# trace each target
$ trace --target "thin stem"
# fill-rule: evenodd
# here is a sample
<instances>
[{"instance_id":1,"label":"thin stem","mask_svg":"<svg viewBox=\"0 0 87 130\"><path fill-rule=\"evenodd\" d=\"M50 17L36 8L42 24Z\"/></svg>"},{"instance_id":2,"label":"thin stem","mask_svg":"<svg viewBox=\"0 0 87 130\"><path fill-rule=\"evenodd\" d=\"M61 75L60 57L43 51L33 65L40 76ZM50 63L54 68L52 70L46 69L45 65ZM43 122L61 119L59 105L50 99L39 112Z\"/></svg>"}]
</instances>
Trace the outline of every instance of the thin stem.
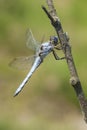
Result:
<instances>
[{"instance_id":1,"label":"thin stem","mask_svg":"<svg viewBox=\"0 0 87 130\"><path fill-rule=\"evenodd\" d=\"M74 89L76 93L78 99L82 110L82 112L84 116L84 118L87 124L87 100L85 98L81 83L78 76L75 64L74 63L74 62L71 50L71 46L70 46L68 37L65 32L64 32L59 18L56 12L56 10L53 3L53 0L46 0L49 10L48 12L47 9L43 6L42 8L47 15L50 20L52 25L54 28L55 29L60 41L60 43L62 47L63 52L65 56L68 67L70 74L71 79L70 77L70 83Z\"/></svg>"}]
</instances>

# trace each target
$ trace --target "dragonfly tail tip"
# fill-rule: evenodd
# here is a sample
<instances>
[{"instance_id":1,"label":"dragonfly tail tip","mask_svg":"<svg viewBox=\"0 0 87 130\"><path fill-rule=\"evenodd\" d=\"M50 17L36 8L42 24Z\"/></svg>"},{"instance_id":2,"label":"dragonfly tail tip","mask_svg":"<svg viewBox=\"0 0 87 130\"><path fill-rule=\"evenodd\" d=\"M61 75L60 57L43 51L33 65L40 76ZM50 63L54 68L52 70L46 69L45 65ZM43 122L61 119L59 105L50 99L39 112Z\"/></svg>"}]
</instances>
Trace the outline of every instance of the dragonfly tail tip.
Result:
<instances>
[{"instance_id":1,"label":"dragonfly tail tip","mask_svg":"<svg viewBox=\"0 0 87 130\"><path fill-rule=\"evenodd\" d=\"M17 93L16 91L13 96L14 97L16 97L19 93L20 92Z\"/></svg>"}]
</instances>

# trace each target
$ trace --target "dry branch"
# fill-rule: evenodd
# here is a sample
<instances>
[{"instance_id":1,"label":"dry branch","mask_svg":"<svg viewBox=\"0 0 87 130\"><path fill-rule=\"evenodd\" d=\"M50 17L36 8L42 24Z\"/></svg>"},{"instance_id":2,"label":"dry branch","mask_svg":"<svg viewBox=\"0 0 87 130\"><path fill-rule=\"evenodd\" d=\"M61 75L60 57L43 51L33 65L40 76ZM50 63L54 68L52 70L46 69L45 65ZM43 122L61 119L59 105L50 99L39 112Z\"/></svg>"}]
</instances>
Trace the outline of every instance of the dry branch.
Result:
<instances>
[{"instance_id":1,"label":"dry branch","mask_svg":"<svg viewBox=\"0 0 87 130\"><path fill-rule=\"evenodd\" d=\"M81 83L78 76L77 71L75 66L74 61L72 56L71 47L69 43L69 39L67 35L63 30L62 25L58 16L57 17L56 9L54 7L53 1L51 0L47 0L47 3L49 11L43 6L42 7L42 8L47 15L50 20L52 25L56 31L57 34L59 38L61 46L62 46L62 49L64 53L68 67L70 74L71 79L70 77L70 83L73 87L75 91L81 107L83 115L84 115L84 118L87 124L87 100L85 98Z\"/></svg>"}]
</instances>

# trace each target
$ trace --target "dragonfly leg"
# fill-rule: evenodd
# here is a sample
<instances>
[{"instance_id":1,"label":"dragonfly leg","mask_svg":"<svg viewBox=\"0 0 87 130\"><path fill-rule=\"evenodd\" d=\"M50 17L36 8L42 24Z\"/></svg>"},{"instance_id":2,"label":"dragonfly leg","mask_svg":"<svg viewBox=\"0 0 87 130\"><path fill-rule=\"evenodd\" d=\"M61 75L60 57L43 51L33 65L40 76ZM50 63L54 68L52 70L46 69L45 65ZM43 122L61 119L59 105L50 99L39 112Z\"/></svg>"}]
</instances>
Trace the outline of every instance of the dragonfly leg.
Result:
<instances>
[{"instance_id":1,"label":"dragonfly leg","mask_svg":"<svg viewBox=\"0 0 87 130\"><path fill-rule=\"evenodd\" d=\"M62 46L55 46L54 48L57 50L62 50Z\"/></svg>"},{"instance_id":2,"label":"dragonfly leg","mask_svg":"<svg viewBox=\"0 0 87 130\"><path fill-rule=\"evenodd\" d=\"M61 60L66 58L64 57L60 58L53 49L52 53L53 51L54 58L57 60Z\"/></svg>"}]
</instances>

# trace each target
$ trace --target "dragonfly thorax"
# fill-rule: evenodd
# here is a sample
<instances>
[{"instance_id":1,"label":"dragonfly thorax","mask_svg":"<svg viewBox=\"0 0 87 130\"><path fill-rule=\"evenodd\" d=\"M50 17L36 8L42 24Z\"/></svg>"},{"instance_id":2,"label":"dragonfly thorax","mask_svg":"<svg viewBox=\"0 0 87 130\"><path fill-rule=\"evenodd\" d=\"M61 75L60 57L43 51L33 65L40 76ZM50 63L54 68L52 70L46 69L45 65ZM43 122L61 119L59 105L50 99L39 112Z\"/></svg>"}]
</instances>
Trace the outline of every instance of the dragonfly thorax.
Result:
<instances>
[{"instance_id":1,"label":"dragonfly thorax","mask_svg":"<svg viewBox=\"0 0 87 130\"><path fill-rule=\"evenodd\" d=\"M46 42L42 44L40 50L42 51L40 52L47 53L48 53L52 51L53 47L52 43L51 45L50 42Z\"/></svg>"},{"instance_id":2,"label":"dragonfly thorax","mask_svg":"<svg viewBox=\"0 0 87 130\"><path fill-rule=\"evenodd\" d=\"M42 44L41 45L38 55L42 58L40 59L44 59L51 51L52 53L52 51L54 47L50 42L46 42Z\"/></svg>"}]
</instances>

